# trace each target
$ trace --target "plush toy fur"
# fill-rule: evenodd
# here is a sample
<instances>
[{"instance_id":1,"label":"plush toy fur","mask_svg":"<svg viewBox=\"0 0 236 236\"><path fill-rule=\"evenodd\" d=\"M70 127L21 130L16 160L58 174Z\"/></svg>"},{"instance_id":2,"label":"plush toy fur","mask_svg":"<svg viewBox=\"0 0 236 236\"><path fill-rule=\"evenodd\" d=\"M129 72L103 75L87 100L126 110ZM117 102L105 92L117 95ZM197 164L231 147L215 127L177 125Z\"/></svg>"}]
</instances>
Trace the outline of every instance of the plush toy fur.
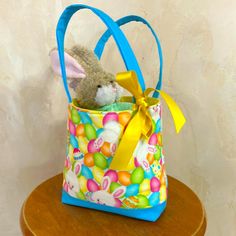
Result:
<instances>
[{"instance_id":1,"label":"plush toy fur","mask_svg":"<svg viewBox=\"0 0 236 236\"><path fill-rule=\"evenodd\" d=\"M77 98L81 107L90 109L94 109L98 108L102 106L111 104L119 100L122 90L120 86L115 82L115 76L110 73L105 71L102 67L99 61L95 55L92 51L84 47L77 45L70 49L65 51L65 63L66 67L67 77L69 81L69 86L75 90ZM53 49L50 53L52 64L53 71L57 74L61 76L60 64L57 49Z\"/></svg>"}]
</instances>

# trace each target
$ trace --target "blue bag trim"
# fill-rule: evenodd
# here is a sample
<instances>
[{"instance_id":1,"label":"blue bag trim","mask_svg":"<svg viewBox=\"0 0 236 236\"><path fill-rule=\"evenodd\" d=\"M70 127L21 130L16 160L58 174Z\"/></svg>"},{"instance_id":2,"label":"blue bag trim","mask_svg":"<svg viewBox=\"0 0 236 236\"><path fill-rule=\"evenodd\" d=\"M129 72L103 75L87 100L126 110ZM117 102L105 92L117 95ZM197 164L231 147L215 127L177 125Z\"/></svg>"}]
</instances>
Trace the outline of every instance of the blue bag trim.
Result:
<instances>
[{"instance_id":1,"label":"blue bag trim","mask_svg":"<svg viewBox=\"0 0 236 236\"><path fill-rule=\"evenodd\" d=\"M139 67L138 63L134 54L125 36L116 23L106 14L100 10L86 5L79 4L75 4L66 8L61 15L58 22L57 26L56 33L58 48L60 64L62 75L63 82L67 97L70 104L72 100L67 83L64 56L64 38L67 26L73 14L79 10L84 9L89 9L99 17L105 24L113 36L116 43L123 59L125 63L127 70L134 70L137 74L140 84L143 90L145 90L145 85L142 73Z\"/></svg>"},{"instance_id":2,"label":"blue bag trim","mask_svg":"<svg viewBox=\"0 0 236 236\"><path fill-rule=\"evenodd\" d=\"M157 46L158 50L158 54L160 63L160 67L159 78L156 88L156 90L161 90L162 85L163 67L163 57L161 45L160 41L158 37L153 29L149 23L143 18L139 16L134 15L130 15L117 20L116 22L118 26L121 26L133 21L140 22L144 23L151 31L155 39ZM104 48L111 35L111 33L109 29L100 37L100 38L97 43L96 47L95 47L94 51L98 58L100 59L104 50ZM156 92L153 95L153 97L158 97L160 93Z\"/></svg>"},{"instance_id":3,"label":"blue bag trim","mask_svg":"<svg viewBox=\"0 0 236 236\"><path fill-rule=\"evenodd\" d=\"M71 197L68 193L63 190L62 191L62 202L66 204L84 207L87 208L94 209L107 212L113 213L126 216L129 217L139 219L153 222L157 220L165 209L166 207L166 201L154 207L141 209L130 209L118 208L109 206L101 205L84 200L82 200L75 198Z\"/></svg>"}]
</instances>

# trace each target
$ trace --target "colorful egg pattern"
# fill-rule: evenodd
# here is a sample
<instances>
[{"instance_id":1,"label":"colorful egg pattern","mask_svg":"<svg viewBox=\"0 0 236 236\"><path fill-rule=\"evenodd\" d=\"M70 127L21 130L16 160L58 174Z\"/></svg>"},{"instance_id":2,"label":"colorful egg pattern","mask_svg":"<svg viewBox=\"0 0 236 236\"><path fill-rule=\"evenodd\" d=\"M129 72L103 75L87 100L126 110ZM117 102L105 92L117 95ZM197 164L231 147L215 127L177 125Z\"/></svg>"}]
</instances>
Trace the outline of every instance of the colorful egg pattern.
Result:
<instances>
[{"instance_id":1,"label":"colorful egg pattern","mask_svg":"<svg viewBox=\"0 0 236 236\"><path fill-rule=\"evenodd\" d=\"M130 208L145 208L154 207L167 200L167 179L165 171L162 144L161 121L160 114L152 113L161 109L154 109L149 113L153 116L154 133L147 139L143 138L144 151L140 152L142 155L134 153L133 160L130 166L134 167L129 171L120 171L109 169L110 164L112 161L115 151L119 144L114 137L119 130L117 127L121 127L118 141L132 117L132 111L91 113L82 111L74 107L69 107L69 116L67 128L68 130L68 144L66 153L67 155L64 170L64 184L68 186L65 190L72 186L65 182L71 178L74 165L78 170L76 174L74 185L79 185L73 197L88 201L92 201L94 192L105 191L109 194L114 196L115 207ZM104 180L108 180L109 186L104 190ZM108 128L113 132L112 135L108 135ZM114 122L118 126L113 126ZM122 192L124 188L126 192Z\"/></svg>"}]
</instances>

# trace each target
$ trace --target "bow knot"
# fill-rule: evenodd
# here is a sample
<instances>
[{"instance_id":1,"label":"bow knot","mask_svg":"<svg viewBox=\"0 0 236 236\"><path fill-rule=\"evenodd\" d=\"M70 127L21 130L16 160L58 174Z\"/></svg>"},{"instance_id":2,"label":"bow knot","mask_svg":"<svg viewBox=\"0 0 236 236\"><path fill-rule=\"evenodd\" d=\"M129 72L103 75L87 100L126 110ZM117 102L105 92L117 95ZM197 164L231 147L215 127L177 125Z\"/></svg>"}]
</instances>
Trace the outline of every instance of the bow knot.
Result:
<instances>
[{"instance_id":1,"label":"bow knot","mask_svg":"<svg viewBox=\"0 0 236 236\"><path fill-rule=\"evenodd\" d=\"M148 102L147 104L146 99L143 94L143 97L139 97L141 98L136 99L136 103L138 106L147 107L148 107Z\"/></svg>"},{"instance_id":2,"label":"bow knot","mask_svg":"<svg viewBox=\"0 0 236 236\"><path fill-rule=\"evenodd\" d=\"M141 137L149 138L153 132L154 128L153 125L153 121L148 109L148 107L155 104L149 104L148 96L151 92L155 91L159 92L167 104L173 117L175 123L177 134L185 123L185 119L181 111L177 105L171 97L162 91L149 88L143 92L139 84L138 79L134 71L129 71L127 72L118 73L116 79L119 85L120 85L129 91L136 98L137 111L128 124L123 135L109 168L116 170L130 170L134 168L133 154L136 147Z\"/></svg>"}]
</instances>

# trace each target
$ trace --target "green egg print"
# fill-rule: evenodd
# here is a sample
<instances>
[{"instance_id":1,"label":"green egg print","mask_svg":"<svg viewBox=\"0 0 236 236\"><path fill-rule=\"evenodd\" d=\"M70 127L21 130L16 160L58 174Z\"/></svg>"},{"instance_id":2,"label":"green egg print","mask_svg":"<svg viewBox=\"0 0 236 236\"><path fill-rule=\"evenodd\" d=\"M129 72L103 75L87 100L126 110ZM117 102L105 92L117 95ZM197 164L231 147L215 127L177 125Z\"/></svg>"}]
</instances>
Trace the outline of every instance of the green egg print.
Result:
<instances>
[{"instance_id":1,"label":"green egg print","mask_svg":"<svg viewBox=\"0 0 236 236\"><path fill-rule=\"evenodd\" d=\"M96 129L93 127L94 126L88 123L87 122L84 126L86 136L88 140L96 139L97 137Z\"/></svg>"},{"instance_id":2,"label":"green egg print","mask_svg":"<svg viewBox=\"0 0 236 236\"><path fill-rule=\"evenodd\" d=\"M94 156L94 164L98 167L102 169L106 169L108 167L106 158L102 155L104 154L99 153L95 153Z\"/></svg>"},{"instance_id":3,"label":"green egg print","mask_svg":"<svg viewBox=\"0 0 236 236\"><path fill-rule=\"evenodd\" d=\"M145 196L143 195L139 195L137 196L139 201L138 204L138 208L144 208L148 206L149 204L148 198Z\"/></svg>"},{"instance_id":4,"label":"green egg print","mask_svg":"<svg viewBox=\"0 0 236 236\"><path fill-rule=\"evenodd\" d=\"M81 119L80 118L80 117L76 109L72 108L71 113L71 118L74 124L79 124Z\"/></svg>"},{"instance_id":5,"label":"green egg print","mask_svg":"<svg viewBox=\"0 0 236 236\"><path fill-rule=\"evenodd\" d=\"M138 167L132 172L131 177L131 182L134 184L139 184L143 181L144 177L144 169L143 171L142 167Z\"/></svg>"}]
</instances>

